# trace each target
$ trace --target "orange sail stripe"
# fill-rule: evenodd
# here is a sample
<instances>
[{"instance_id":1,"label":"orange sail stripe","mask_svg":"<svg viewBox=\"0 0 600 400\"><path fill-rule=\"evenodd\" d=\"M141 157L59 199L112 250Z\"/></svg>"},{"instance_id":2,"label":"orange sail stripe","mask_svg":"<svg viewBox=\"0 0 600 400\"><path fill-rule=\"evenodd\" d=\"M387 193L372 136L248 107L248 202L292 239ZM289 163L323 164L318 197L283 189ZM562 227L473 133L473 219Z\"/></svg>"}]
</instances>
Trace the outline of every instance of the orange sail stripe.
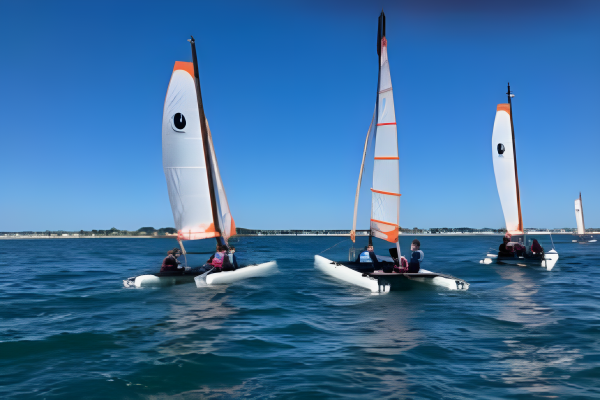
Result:
<instances>
[{"instance_id":1,"label":"orange sail stripe","mask_svg":"<svg viewBox=\"0 0 600 400\"><path fill-rule=\"evenodd\" d=\"M377 126L392 125L396 125L396 122L391 122L389 123L381 123L377 124Z\"/></svg>"},{"instance_id":2,"label":"orange sail stripe","mask_svg":"<svg viewBox=\"0 0 600 400\"><path fill-rule=\"evenodd\" d=\"M375 157L374 160L399 160L399 157Z\"/></svg>"},{"instance_id":3,"label":"orange sail stripe","mask_svg":"<svg viewBox=\"0 0 600 400\"><path fill-rule=\"evenodd\" d=\"M383 221L372 219L370 220L377 223L380 223L393 226L398 227L398 225L393 223Z\"/></svg>"},{"instance_id":4,"label":"orange sail stripe","mask_svg":"<svg viewBox=\"0 0 600 400\"><path fill-rule=\"evenodd\" d=\"M398 193L395 193L383 191L378 190L371 188L372 193L373 192L387 195L398 196L398 197L402 195Z\"/></svg>"},{"instance_id":5,"label":"orange sail stripe","mask_svg":"<svg viewBox=\"0 0 600 400\"><path fill-rule=\"evenodd\" d=\"M194 76L194 72L193 63L189 62L186 62L176 61L174 66L173 71L178 70L182 70L188 72L193 78Z\"/></svg>"}]
</instances>

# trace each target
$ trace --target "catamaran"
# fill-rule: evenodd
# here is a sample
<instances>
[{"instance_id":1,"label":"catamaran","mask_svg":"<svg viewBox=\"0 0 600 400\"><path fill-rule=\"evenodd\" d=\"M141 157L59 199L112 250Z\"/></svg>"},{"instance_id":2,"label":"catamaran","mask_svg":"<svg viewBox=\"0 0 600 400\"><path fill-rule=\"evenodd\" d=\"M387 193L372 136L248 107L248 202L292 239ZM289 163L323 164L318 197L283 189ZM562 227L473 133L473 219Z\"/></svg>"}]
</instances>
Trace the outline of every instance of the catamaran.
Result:
<instances>
[{"instance_id":1,"label":"catamaran","mask_svg":"<svg viewBox=\"0 0 600 400\"><path fill-rule=\"evenodd\" d=\"M218 166L210 129L205 115L201 93L195 42L192 36L189 40L191 44L193 62L175 62L164 105L162 129L163 166L166 178L170 202L177 231L177 238L185 261L179 271L163 272L135 277L125 281L127 286L162 286L196 281L198 287L209 285L231 283L241 279L267 274L277 267L276 261L243 267L236 270L216 273L211 269L193 268L187 265L187 254L183 242L189 240L216 239L217 244L228 249L228 239L235 234L235 223L231 214Z\"/></svg>"},{"instance_id":2,"label":"catamaran","mask_svg":"<svg viewBox=\"0 0 600 400\"><path fill-rule=\"evenodd\" d=\"M507 236L510 241L504 244L505 251L500 251L496 254L490 252L480 263L489 264L493 262L523 266L538 265L551 271L559 258L552 241L552 250L544 251L536 240L532 237L528 239L523 227L517 166L516 149L512 109L512 100L514 96L508 83L508 103L498 104L492 135L492 151L493 163L497 187L506 224Z\"/></svg>"},{"instance_id":3,"label":"catamaran","mask_svg":"<svg viewBox=\"0 0 600 400\"><path fill-rule=\"evenodd\" d=\"M394 244L394 248L389 249L390 256L375 256L384 269L375 271L374 264L354 261L355 252L351 249L348 261L336 262L315 254L315 268L330 276L381 294L394 290L412 288L412 281L437 285L454 290L468 290L469 284L461 279L420 269L418 273L396 273L382 272L391 270L401 254L399 239L399 210L400 206L399 163L396 122L392 87L387 47L385 15L382 11L379 17L377 47L379 74L375 111L366 137L355 198L353 226L350 238L355 241L359 195L366 157L370 141L374 141L374 156L372 199L369 241L372 236Z\"/></svg>"},{"instance_id":4,"label":"catamaran","mask_svg":"<svg viewBox=\"0 0 600 400\"><path fill-rule=\"evenodd\" d=\"M577 233L575 234L578 238L573 240L573 242L577 242L581 244L598 242L593 235L585 233L585 227L582 201L581 192L580 193L579 198L575 200L575 211L577 226Z\"/></svg>"}]
</instances>

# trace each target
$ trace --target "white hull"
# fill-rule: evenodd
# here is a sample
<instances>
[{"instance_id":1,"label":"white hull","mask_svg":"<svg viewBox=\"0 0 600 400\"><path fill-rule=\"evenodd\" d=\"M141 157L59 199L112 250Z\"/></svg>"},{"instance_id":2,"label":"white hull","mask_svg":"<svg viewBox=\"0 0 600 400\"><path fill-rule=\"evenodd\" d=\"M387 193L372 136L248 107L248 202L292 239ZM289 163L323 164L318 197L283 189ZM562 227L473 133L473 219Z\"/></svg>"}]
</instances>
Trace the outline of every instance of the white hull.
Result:
<instances>
[{"instance_id":1,"label":"white hull","mask_svg":"<svg viewBox=\"0 0 600 400\"><path fill-rule=\"evenodd\" d=\"M437 276L433 278L421 277L417 277L405 276L410 280L438 286L443 287L450 290L468 290L470 285L470 284L462 280L459 280L451 277ZM435 273L424 269L420 269L418 273Z\"/></svg>"},{"instance_id":2,"label":"white hull","mask_svg":"<svg viewBox=\"0 0 600 400\"><path fill-rule=\"evenodd\" d=\"M133 287L137 288L146 287L161 287L177 285L177 284L190 283L194 281L194 276L189 275L173 276L161 276L161 277L153 275L143 275L132 278L123 281L125 287Z\"/></svg>"},{"instance_id":3,"label":"white hull","mask_svg":"<svg viewBox=\"0 0 600 400\"><path fill-rule=\"evenodd\" d=\"M421 269L418 274L384 274L378 278L367 276L363 276L363 273L354 270L339 263L337 263L323 257L315 255L315 268L335 278L370 290L374 293L387 293L393 288L397 289L410 284L408 281L418 282L442 287L451 290L468 290L469 284L463 280L448 276L441 275L427 270ZM376 257L383 258L381 255ZM425 275L430 273L430 276Z\"/></svg>"},{"instance_id":4,"label":"white hull","mask_svg":"<svg viewBox=\"0 0 600 400\"><path fill-rule=\"evenodd\" d=\"M250 278L268 276L276 272L277 272L277 264L274 260L263 264L247 266L247 267L240 268L234 271L228 271L217 273L208 274L207 276L197 276L195 279L197 287L204 287L208 285L221 285L233 283L242 280Z\"/></svg>"},{"instance_id":5,"label":"white hull","mask_svg":"<svg viewBox=\"0 0 600 400\"><path fill-rule=\"evenodd\" d=\"M548 271L551 271L554 267L559 258L559 254L553 249L544 254L544 260L539 261L539 266L544 268ZM510 259L512 258L503 259L500 261L509 264L515 264L519 265L519 263L527 264L532 265L524 258L520 257L521 258ZM498 256L493 254L487 254L485 258L479 261L482 264L490 264L498 260Z\"/></svg>"},{"instance_id":6,"label":"white hull","mask_svg":"<svg viewBox=\"0 0 600 400\"><path fill-rule=\"evenodd\" d=\"M360 272L355 271L341 264L337 263L318 255L315 255L315 268L334 278L341 280L345 282L371 290L374 293L389 293L389 285L384 285L381 289L377 279L372 278L365 276Z\"/></svg>"}]
</instances>

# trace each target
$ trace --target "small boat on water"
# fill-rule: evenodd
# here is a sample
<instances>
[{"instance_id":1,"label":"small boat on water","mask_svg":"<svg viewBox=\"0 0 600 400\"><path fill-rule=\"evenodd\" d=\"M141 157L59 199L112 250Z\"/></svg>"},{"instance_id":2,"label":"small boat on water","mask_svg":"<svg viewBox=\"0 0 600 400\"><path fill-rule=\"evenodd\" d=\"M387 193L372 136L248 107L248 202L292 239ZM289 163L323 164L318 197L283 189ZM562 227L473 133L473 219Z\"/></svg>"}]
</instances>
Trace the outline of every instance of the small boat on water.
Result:
<instances>
[{"instance_id":1,"label":"small boat on water","mask_svg":"<svg viewBox=\"0 0 600 400\"><path fill-rule=\"evenodd\" d=\"M387 293L391 290L400 290L409 288L415 282L437 285L454 290L467 290L469 286L467 282L451 276L420 269L418 273L406 273L384 272L392 269L401 254L398 235L399 229L400 190L399 185L399 163L397 133L393 94L387 48L385 13L379 16L377 49L379 73L375 111L366 137L355 200L353 226L350 239L355 243L357 215L359 195L366 157L370 142L374 142L374 158L371 217L370 222L370 235L394 244L394 248L389 249L390 256L376 255L382 270L376 270L373 263L355 261L355 252L351 249L349 261L334 261L315 254L315 268L336 279L382 294Z\"/></svg>"},{"instance_id":2,"label":"small boat on water","mask_svg":"<svg viewBox=\"0 0 600 400\"><path fill-rule=\"evenodd\" d=\"M492 262L522 266L540 266L551 271L559 257L552 241L552 249L548 251L544 250L532 236L528 238L524 230L521 209L514 128L512 112L512 100L514 96L508 83L508 104L498 104L492 135L492 151L493 163L497 187L506 224L508 242L503 245L511 251L488 252L484 259L479 262L483 264L491 264Z\"/></svg>"},{"instance_id":3,"label":"small boat on water","mask_svg":"<svg viewBox=\"0 0 600 400\"><path fill-rule=\"evenodd\" d=\"M585 233L585 227L583 210L582 197L580 192L579 198L575 200L575 211L577 226L577 234L576 232L577 239L574 239L573 241L581 244L594 243L598 241L593 235Z\"/></svg>"},{"instance_id":4,"label":"small boat on water","mask_svg":"<svg viewBox=\"0 0 600 400\"><path fill-rule=\"evenodd\" d=\"M197 58L194 37L188 40L191 44L193 62L175 62L164 105L162 129L163 165L166 178L170 202L177 231L177 238L185 261L179 270L137 276L124 281L125 286L141 287L146 286L164 286L176 284L196 282L198 288L210 285L231 283L239 280L271 273L277 268L276 261L242 267L232 271L216 272L209 266L191 267L187 265L187 253L182 241L216 239L217 244L229 249L228 240L236 231L218 166L210 129L204 111L199 78Z\"/></svg>"}]
</instances>

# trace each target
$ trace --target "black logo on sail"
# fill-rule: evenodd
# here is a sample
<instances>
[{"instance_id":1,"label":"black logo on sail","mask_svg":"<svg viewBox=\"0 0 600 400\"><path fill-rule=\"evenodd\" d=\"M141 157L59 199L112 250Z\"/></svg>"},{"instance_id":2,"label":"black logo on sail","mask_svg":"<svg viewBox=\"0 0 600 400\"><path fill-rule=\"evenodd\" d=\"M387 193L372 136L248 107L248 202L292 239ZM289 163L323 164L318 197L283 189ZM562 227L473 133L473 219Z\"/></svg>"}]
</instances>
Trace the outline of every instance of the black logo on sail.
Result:
<instances>
[{"instance_id":1,"label":"black logo on sail","mask_svg":"<svg viewBox=\"0 0 600 400\"><path fill-rule=\"evenodd\" d=\"M501 143L500 142L497 146L498 155L499 154L501 155L505 152L505 148L503 144Z\"/></svg>"},{"instance_id":2,"label":"black logo on sail","mask_svg":"<svg viewBox=\"0 0 600 400\"><path fill-rule=\"evenodd\" d=\"M186 121L184 116L180 113L176 113L173 118L173 121L176 128L182 130L180 129L184 129L186 125Z\"/></svg>"}]
</instances>

